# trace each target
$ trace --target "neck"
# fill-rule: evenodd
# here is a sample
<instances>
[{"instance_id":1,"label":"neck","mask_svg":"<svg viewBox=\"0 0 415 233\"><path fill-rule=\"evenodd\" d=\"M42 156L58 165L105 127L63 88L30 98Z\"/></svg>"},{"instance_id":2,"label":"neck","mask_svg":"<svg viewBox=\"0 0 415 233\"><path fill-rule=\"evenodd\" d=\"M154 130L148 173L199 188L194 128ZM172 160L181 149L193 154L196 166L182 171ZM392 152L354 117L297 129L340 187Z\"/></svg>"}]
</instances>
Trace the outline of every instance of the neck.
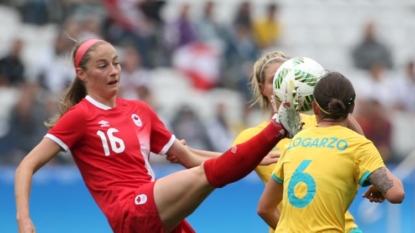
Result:
<instances>
[{"instance_id":1,"label":"neck","mask_svg":"<svg viewBox=\"0 0 415 233\"><path fill-rule=\"evenodd\" d=\"M337 126L342 126L346 127L347 126L346 121L347 120L341 119L337 120L333 119L321 119L317 126L320 127L327 127L334 126L339 125Z\"/></svg>"},{"instance_id":2,"label":"neck","mask_svg":"<svg viewBox=\"0 0 415 233\"><path fill-rule=\"evenodd\" d=\"M116 107L116 95L110 98L103 98L102 96L92 93L88 93L88 95L98 102L102 104L112 108Z\"/></svg>"}]
</instances>

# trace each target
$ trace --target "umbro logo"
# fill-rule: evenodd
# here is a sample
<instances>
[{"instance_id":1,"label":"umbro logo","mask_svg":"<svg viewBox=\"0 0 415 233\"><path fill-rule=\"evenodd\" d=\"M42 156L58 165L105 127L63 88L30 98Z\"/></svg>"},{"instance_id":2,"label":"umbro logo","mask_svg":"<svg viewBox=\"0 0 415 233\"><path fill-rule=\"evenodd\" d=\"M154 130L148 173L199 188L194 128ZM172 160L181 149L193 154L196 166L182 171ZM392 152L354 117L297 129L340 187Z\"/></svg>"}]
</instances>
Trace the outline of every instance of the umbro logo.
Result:
<instances>
[{"instance_id":1,"label":"umbro logo","mask_svg":"<svg viewBox=\"0 0 415 233\"><path fill-rule=\"evenodd\" d=\"M102 120L97 123L100 124L101 127L109 127L110 125L108 124L110 123L104 120Z\"/></svg>"}]
</instances>

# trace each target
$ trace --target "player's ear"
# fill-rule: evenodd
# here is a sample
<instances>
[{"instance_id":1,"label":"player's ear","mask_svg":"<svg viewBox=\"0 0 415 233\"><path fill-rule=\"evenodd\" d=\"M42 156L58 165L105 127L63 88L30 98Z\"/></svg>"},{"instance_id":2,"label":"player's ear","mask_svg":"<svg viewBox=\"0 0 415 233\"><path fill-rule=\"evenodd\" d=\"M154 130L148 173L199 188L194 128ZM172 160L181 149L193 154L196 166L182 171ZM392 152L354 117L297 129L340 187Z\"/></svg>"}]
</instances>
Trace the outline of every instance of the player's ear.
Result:
<instances>
[{"instance_id":1,"label":"player's ear","mask_svg":"<svg viewBox=\"0 0 415 233\"><path fill-rule=\"evenodd\" d=\"M262 95L266 95L264 92L265 85L261 83L258 83L258 85L260 92Z\"/></svg>"},{"instance_id":2,"label":"player's ear","mask_svg":"<svg viewBox=\"0 0 415 233\"><path fill-rule=\"evenodd\" d=\"M86 82L86 74L83 69L78 67L77 69L76 67L76 75L81 81Z\"/></svg>"},{"instance_id":3,"label":"player's ear","mask_svg":"<svg viewBox=\"0 0 415 233\"><path fill-rule=\"evenodd\" d=\"M313 101L312 104L313 112L315 116L320 115L320 110L317 105L315 101Z\"/></svg>"},{"instance_id":4,"label":"player's ear","mask_svg":"<svg viewBox=\"0 0 415 233\"><path fill-rule=\"evenodd\" d=\"M349 113L352 114L354 110L355 105L354 102L350 108Z\"/></svg>"}]
</instances>

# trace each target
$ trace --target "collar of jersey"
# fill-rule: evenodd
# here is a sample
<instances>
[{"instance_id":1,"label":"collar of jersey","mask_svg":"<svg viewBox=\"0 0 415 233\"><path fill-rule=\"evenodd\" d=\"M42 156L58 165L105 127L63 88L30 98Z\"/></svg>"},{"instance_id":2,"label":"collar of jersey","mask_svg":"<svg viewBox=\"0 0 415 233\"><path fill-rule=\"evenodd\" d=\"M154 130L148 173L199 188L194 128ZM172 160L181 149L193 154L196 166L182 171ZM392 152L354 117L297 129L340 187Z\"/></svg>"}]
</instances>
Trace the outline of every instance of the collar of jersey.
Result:
<instances>
[{"instance_id":1,"label":"collar of jersey","mask_svg":"<svg viewBox=\"0 0 415 233\"><path fill-rule=\"evenodd\" d=\"M84 98L88 101L95 106L101 109L105 110L109 110L112 108L99 102L92 98L92 97L88 95Z\"/></svg>"}]
</instances>

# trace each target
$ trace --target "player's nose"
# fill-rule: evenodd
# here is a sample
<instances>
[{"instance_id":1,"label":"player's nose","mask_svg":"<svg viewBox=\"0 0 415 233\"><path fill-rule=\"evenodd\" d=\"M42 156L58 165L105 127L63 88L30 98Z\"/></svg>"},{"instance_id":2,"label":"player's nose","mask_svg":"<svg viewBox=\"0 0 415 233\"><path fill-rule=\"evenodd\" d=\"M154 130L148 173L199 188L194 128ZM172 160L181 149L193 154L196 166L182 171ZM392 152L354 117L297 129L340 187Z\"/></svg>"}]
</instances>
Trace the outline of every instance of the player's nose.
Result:
<instances>
[{"instance_id":1,"label":"player's nose","mask_svg":"<svg viewBox=\"0 0 415 233\"><path fill-rule=\"evenodd\" d=\"M110 76L112 77L117 76L120 72L120 70L118 66L116 65L111 65Z\"/></svg>"}]
</instances>

